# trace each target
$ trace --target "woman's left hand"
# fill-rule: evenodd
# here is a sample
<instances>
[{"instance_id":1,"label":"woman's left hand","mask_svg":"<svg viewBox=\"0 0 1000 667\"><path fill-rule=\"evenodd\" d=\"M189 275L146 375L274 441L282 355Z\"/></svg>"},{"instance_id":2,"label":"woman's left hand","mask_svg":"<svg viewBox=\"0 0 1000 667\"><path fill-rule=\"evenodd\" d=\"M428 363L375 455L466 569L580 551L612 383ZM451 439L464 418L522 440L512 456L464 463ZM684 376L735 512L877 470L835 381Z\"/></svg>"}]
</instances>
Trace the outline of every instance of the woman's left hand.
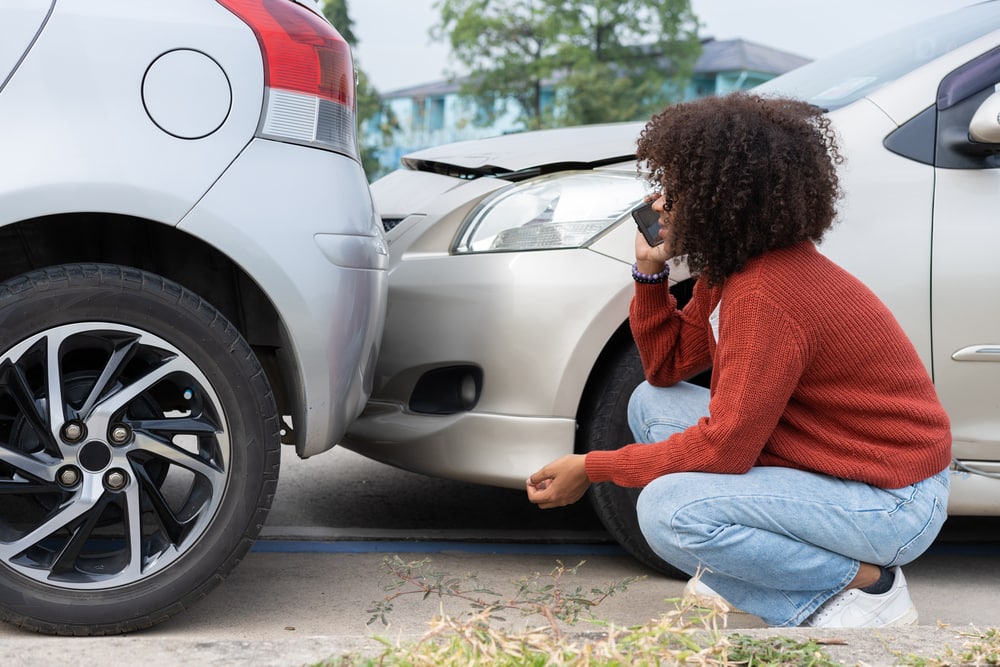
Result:
<instances>
[{"instance_id":1,"label":"woman's left hand","mask_svg":"<svg viewBox=\"0 0 1000 667\"><path fill-rule=\"evenodd\" d=\"M552 462L530 476L526 485L529 501L543 509L556 508L574 503L584 496L591 483L585 470L585 455L567 455Z\"/></svg>"}]
</instances>

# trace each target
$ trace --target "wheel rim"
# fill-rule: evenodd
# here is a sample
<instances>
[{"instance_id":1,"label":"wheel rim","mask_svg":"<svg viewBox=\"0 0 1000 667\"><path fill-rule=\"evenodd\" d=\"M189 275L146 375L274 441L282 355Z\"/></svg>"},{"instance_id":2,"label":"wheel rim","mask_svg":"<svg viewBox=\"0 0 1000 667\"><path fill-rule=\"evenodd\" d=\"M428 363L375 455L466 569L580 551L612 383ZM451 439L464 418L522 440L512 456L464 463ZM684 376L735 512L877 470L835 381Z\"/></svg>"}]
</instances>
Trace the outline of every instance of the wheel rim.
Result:
<instances>
[{"instance_id":1,"label":"wheel rim","mask_svg":"<svg viewBox=\"0 0 1000 667\"><path fill-rule=\"evenodd\" d=\"M223 405L198 366L172 344L146 331L118 324L93 322L54 327L24 340L0 356L0 562L23 575L46 585L71 589L100 589L133 584L163 570L191 549L208 528L225 494L230 468L231 445Z\"/></svg>"}]
</instances>

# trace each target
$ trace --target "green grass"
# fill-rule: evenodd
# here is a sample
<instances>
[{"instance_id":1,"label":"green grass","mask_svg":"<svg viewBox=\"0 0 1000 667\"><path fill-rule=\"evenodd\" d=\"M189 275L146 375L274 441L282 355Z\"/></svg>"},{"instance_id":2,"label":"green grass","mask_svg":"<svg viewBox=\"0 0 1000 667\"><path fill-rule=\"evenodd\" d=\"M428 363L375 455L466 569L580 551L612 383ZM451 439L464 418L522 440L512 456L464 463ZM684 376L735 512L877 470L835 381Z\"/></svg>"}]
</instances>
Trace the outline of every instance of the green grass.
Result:
<instances>
[{"instance_id":1,"label":"green grass","mask_svg":"<svg viewBox=\"0 0 1000 667\"><path fill-rule=\"evenodd\" d=\"M977 629L970 631L962 631L955 633L962 643L958 650L947 646L939 656L931 657L909 655L901 659L899 664L914 667L995 667L1000 665L1000 631L996 628L989 628L983 631Z\"/></svg>"}]
</instances>

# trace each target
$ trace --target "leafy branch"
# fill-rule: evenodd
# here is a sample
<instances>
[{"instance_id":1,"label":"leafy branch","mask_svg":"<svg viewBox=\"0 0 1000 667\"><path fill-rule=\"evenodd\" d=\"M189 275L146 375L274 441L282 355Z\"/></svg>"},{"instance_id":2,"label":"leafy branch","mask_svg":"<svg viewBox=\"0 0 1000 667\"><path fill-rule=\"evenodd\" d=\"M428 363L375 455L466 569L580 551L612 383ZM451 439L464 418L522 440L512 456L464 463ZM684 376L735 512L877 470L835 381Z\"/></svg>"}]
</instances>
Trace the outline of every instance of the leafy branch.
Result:
<instances>
[{"instance_id":1,"label":"leafy branch","mask_svg":"<svg viewBox=\"0 0 1000 667\"><path fill-rule=\"evenodd\" d=\"M536 574L516 581L513 595L505 596L482 583L477 574L467 574L460 577L437 571L432 566L430 559L407 562L395 555L382 560L391 581L383 588L388 594L384 599L373 602L367 612L371 614L368 625L378 621L388 626L387 615L392 611L394 601L405 596L420 596L423 600L432 596L453 598L467 602L479 618L505 619L495 614L506 610L516 611L525 616L539 615L546 619L549 630L557 637L561 636L560 623L574 624L585 614L608 598L625 591L630 585L644 577L630 577L587 591L578 586L569 591L565 586L566 575L575 575L585 560L569 569L561 561L546 575Z\"/></svg>"}]
</instances>

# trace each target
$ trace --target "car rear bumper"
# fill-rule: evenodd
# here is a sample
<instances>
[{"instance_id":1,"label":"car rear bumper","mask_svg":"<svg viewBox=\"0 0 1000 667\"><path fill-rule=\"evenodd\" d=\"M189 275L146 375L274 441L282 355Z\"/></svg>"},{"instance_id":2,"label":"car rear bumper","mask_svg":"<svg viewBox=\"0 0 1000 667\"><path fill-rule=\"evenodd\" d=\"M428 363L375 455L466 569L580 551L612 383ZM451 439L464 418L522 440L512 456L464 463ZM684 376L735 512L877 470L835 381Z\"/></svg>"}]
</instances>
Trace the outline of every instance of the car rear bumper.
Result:
<instances>
[{"instance_id":1,"label":"car rear bumper","mask_svg":"<svg viewBox=\"0 0 1000 667\"><path fill-rule=\"evenodd\" d=\"M374 368L385 318L387 288L385 243L363 171L357 162L332 152L263 140L253 141L178 227L227 253L263 290L279 315L280 345L279 356L286 368L286 379L296 410L291 416L296 435L296 451L304 458L333 447L362 409L371 391ZM283 167L297 165L293 174Z\"/></svg>"}]
</instances>

